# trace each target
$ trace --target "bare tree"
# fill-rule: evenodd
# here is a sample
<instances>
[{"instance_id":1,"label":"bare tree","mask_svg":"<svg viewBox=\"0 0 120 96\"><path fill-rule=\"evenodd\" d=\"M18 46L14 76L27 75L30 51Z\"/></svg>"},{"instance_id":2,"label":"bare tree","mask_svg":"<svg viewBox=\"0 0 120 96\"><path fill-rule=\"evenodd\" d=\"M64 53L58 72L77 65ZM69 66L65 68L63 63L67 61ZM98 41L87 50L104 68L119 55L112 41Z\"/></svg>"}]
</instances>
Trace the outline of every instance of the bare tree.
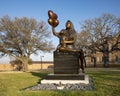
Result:
<instances>
[{"instance_id":1,"label":"bare tree","mask_svg":"<svg viewBox=\"0 0 120 96\"><path fill-rule=\"evenodd\" d=\"M116 33L120 32L120 18L110 14L104 14L100 17L84 21L82 25L82 29L84 33L85 32L86 35L83 36L86 36L81 38L85 38L85 41L83 43L84 45L83 46L88 49L92 51L93 52L101 52L103 53L104 61L104 67L107 67L109 62L108 63L109 53L113 51L114 51L115 48L119 42L118 42L120 39L120 35L117 36L115 41L114 43L108 42L114 37ZM111 47L109 49L109 45L110 43Z\"/></svg>"},{"instance_id":2,"label":"bare tree","mask_svg":"<svg viewBox=\"0 0 120 96\"><path fill-rule=\"evenodd\" d=\"M89 38L88 40L89 36L89 33L85 31L81 31L81 32L77 34L77 38L75 44L78 49L82 49L84 53L84 56L85 58L88 57L86 53L86 46L90 45L89 44ZM87 67L86 63L86 59L85 61L84 59L85 67Z\"/></svg>"},{"instance_id":3,"label":"bare tree","mask_svg":"<svg viewBox=\"0 0 120 96\"><path fill-rule=\"evenodd\" d=\"M27 67L29 59L31 54L37 54L38 51L48 51L48 52L53 49L53 47L50 40L49 41L50 35L50 33L47 26L44 21L37 22L35 19L31 18L24 17L22 18L14 17L16 18L12 19L8 16L3 16L0 20L0 54L1 56L6 55L13 56L16 60L20 60L23 63L24 67L24 71L28 70L28 67Z\"/></svg>"}]
</instances>

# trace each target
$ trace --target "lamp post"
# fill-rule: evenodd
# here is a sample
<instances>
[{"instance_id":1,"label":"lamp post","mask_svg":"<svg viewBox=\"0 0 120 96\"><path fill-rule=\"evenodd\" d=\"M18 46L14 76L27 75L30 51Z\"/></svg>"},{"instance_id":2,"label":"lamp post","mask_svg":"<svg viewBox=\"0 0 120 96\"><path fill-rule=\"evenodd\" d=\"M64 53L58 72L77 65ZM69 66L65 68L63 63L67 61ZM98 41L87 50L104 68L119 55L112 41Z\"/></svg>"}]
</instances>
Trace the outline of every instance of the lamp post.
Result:
<instances>
[{"instance_id":1,"label":"lamp post","mask_svg":"<svg viewBox=\"0 0 120 96\"><path fill-rule=\"evenodd\" d=\"M103 52L104 56L104 67L109 67L109 50L108 39L110 38L106 37L104 41L104 54Z\"/></svg>"},{"instance_id":2,"label":"lamp post","mask_svg":"<svg viewBox=\"0 0 120 96\"><path fill-rule=\"evenodd\" d=\"M42 58L45 56L40 56L41 64L41 70L42 68Z\"/></svg>"}]
</instances>

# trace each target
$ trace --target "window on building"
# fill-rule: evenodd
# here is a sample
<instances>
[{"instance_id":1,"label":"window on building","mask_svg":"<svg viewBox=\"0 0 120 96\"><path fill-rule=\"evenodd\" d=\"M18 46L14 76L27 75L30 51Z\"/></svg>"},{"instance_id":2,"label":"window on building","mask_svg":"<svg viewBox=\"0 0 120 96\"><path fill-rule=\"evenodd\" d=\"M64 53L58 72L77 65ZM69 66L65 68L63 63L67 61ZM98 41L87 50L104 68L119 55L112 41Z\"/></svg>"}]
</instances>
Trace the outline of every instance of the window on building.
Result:
<instances>
[{"instance_id":1,"label":"window on building","mask_svg":"<svg viewBox=\"0 0 120 96\"><path fill-rule=\"evenodd\" d=\"M104 63L105 59L104 55L102 58L102 63Z\"/></svg>"},{"instance_id":2,"label":"window on building","mask_svg":"<svg viewBox=\"0 0 120 96\"><path fill-rule=\"evenodd\" d=\"M91 56L91 62L93 62L93 58Z\"/></svg>"}]
</instances>

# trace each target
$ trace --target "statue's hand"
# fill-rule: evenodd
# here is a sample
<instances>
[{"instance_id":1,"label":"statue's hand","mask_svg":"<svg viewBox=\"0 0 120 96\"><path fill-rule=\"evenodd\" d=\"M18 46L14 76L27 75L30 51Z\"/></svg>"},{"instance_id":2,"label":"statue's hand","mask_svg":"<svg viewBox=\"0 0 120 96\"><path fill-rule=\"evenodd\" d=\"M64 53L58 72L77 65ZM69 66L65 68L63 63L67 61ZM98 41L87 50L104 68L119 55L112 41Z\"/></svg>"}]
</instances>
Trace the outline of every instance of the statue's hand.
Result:
<instances>
[{"instance_id":1,"label":"statue's hand","mask_svg":"<svg viewBox=\"0 0 120 96\"><path fill-rule=\"evenodd\" d=\"M49 17L48 22L51 26L56 27L59 23L58 19L57 21L58 16L52 11L50 10L48 11L48 15Z\"/></svg>"}]
</instances>

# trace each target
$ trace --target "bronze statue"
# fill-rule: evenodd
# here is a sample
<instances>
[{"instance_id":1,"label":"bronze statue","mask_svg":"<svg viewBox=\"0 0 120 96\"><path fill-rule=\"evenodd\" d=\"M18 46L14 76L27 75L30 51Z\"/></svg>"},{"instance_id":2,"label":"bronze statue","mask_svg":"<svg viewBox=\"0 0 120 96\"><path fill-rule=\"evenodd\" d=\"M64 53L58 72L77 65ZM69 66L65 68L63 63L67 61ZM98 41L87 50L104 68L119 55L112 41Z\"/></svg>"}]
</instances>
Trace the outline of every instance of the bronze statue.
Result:
<instances>
[{"instance_id":1,"label":"bronze statue","mask_svg":"<svg viewBox=\"0 0 120 96\"><path fill-rule=\"evenodd\" d=\"M84 71L83 63L84 57L84 55L82 49L81 50L76 48L75 47L75 43L77 36L76 32L73 25L71 21L69 19L66 23L66 29L62 29L60 32L56 32L55 27L58 26L59 22L57 19L58 18L57 14L50 10L48 12L49 20L48 18L48 23L52 26L52 30L53 34L59 38L59 45L57 47L56 51L65 52L75 52L79 53L79 57L81 62L81 68L83 73Z\"/></svg>"},{"instance_id":2,"label":"bronze statue","mask_svg":"<svg viewBox=\"0 0 120 96\"><path fill-rule=\"evenodd\" d=\"M60 42L57 48L57 50L62 51L77 51L75 50L75 46L74 43L75 45L76 35L76 31L75 31L71 21L69 19L66 23L66 29L62 29L60 32L56 32L55 29L55 27L52 27L52 30L53 34L59 38L59 42Z\"/></svg>"}]
</instances>

